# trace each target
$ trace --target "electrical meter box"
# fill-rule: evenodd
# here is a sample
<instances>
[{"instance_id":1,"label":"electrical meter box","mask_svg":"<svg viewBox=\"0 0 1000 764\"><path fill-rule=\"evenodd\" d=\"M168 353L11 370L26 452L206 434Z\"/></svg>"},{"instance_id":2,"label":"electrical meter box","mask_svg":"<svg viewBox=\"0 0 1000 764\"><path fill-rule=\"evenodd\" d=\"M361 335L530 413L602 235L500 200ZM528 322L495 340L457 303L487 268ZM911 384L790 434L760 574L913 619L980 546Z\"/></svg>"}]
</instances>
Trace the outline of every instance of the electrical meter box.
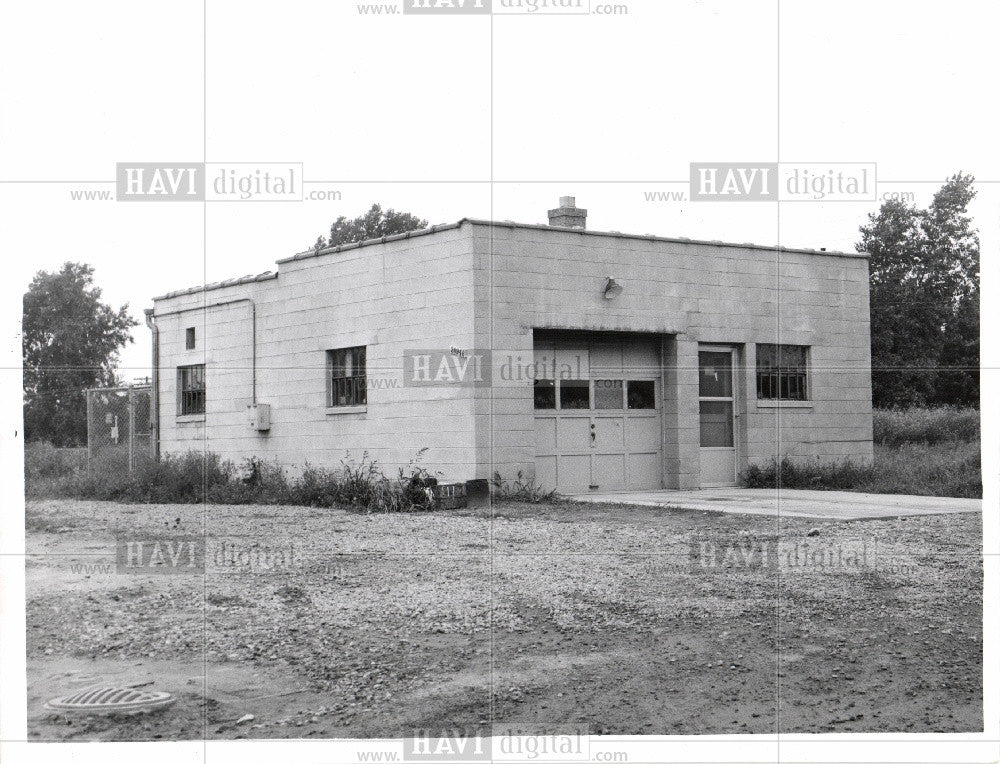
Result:
<instances>
[{"instance_id":1,"label":"electrical meter box","mask_svg":"<svg viewBox=\"0 0 1000 764\"><path fill-rule=\"evenodd\" d=\"M270 404L256 404L248 407L250 414L250 422L252 429L261 432L266 432L270 430L271 424L271 409Z\"/></svg>"}]
</instances>

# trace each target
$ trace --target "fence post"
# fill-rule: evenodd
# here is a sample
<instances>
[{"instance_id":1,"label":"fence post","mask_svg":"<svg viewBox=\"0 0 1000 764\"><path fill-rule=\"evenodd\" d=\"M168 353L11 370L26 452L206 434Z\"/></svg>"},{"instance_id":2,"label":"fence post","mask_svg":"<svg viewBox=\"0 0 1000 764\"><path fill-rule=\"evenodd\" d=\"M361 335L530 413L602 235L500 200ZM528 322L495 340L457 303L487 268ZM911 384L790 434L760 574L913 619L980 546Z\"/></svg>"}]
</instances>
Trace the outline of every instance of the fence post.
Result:
<instances>
[{"instance_id":1,"label":"fence post","mask_svg":"<svg viewBox=\"0 0 1000 764\"><path fill-rule=\"evenodd\" d=\"M85 392L86 396L87 435L87 467L88 475L92 475L92 451L91 432L93 428L92 421L91 392L88 388Z\"/></svg>"},{"instance_id":2,"label":"fence post","mask_svg":"<svg viewBox=\"0 0 1000 764\"><path fill-rule=\"evenodd\" d=\"M135 457L134 448L135 421L134 410L133 386L129 384L128 389L127 405L128 405L129 426L128 461L129 475L134 474L134 461Z\"/></svg>"}]
</instances>

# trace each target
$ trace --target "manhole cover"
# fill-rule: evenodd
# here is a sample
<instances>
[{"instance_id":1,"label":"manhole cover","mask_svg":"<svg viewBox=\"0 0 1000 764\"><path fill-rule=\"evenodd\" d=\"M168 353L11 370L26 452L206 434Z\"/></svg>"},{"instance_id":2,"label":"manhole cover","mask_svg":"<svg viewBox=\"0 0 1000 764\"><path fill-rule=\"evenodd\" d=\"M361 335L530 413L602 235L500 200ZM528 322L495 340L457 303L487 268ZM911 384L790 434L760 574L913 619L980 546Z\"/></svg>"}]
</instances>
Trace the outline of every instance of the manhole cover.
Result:
<instances>
[{"instance_id":1,"label":"manhole cover","mask_svg":"<svg viewBox=\"0 0 1000 764\"><path fill-rule=\"evenodd\" d=\"M159 709L172 703L174 699L170 693L157 691L147 691L130 688L114 687L98 687L86 689L70 695L52 699L45 705L48 709L56 711L86 713L123 713Z\"/></svg>"}]
</instances>

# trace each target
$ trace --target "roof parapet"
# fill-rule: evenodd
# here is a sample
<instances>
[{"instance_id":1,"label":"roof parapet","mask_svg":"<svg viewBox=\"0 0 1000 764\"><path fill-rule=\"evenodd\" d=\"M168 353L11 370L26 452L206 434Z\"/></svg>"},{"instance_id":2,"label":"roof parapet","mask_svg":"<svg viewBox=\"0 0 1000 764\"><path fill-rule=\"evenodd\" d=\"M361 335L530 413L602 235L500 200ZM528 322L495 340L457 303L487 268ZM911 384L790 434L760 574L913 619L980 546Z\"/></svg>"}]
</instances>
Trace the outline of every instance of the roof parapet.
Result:
<instances>
[{"instance_id":1,"label":"roof parapet","mask_svg":"<svg viewBox=\"0 0 1000 764\"><path fill-rule=\"evenodd\" d=\"M314 250L307 250L276 261L277 265L334 254L377 244L383 244L460 228L467 223L472 225L498 228L539 230L559 234L570 233L588 236L618 238L701 246L722 247L763 251L796 253L869 260L870 254L863 252L847 252L832 250L727 242L719 240L702 240L685 237L666 237L649 234L633 234L614 231L597 231L580 228L555 227L551 225L520 223L512 221L495 221L466 217L454 223L438 224L422 229ZM279 278L277 270L260 273L170 292L152 299L163 300L233 286Z\"/></svg>"}]
</instances>

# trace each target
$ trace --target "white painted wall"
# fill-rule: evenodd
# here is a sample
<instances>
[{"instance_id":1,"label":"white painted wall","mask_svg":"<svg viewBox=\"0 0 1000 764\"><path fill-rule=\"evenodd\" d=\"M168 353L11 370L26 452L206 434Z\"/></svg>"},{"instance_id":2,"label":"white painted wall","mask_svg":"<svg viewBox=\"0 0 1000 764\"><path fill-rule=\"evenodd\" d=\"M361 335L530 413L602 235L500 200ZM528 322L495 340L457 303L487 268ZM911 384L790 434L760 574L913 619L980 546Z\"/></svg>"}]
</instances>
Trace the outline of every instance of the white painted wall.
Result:
<instances>
[{"instance_id":1,"label":"white painted wall","mask_svg":"<svg viewBox=\"0 0 1000 764\"><path fill-rule=\"evenodd\" d=\"M765 462L778 454L800 459L871 461L872 456L868 284L867 259L858 256L636 238L551 229L480 224L475 227L476 275L476 334L479 345L491 341L495 357L531 357L533 328L652 332L665 335L664 452L665 481L668 487L698 487L698 446L697 343L724 343L738 346L743 364L742 436L738 454L740 465ZM534 430L531 386L500 380L494 390L494 425L490 436L487 395L481 392L477 410L480 444L494 443L494 465L506 477L533 471ZM779 342L811 346L811 401L804 407L775 409L756 401L755 343ZM623 294L610 302L602 296L609 275L625 286Z\"/></svg>"},{"instance_id":2,"label":"white painted wall","mask_svg":"<svg viewBox=\"0 0 1000 764\"><path fill-rule=\"evenodd\" d=\"M237 461L255 455L297 468L307 463L335 468L349 451L355 459L367 450L392 475L425 447L429 449L420 463L441 471L446 479L465 480L475 472L471 389L403 387L403 350L415 348L469 347L473 337L471 228L467 227L282 263L277 278L155 301L160 329L161 451L174 452L200 447ZM344 413L326 407L326 349L367 345L368 403L366 412ZM177 417L175 368L181 364L206 362L207 410L204 421L184 422ZM248 302L213 308L213 304L248 297L255 301L257 316L257 399L271 405L271 431L259 434L250 427L247 410L251 397L251 313ZM196 325L199 341L195 351L184 351L184 328ZM179 315L165 315L183 308L196 308Z\"/></svg>"}]
</instances>

